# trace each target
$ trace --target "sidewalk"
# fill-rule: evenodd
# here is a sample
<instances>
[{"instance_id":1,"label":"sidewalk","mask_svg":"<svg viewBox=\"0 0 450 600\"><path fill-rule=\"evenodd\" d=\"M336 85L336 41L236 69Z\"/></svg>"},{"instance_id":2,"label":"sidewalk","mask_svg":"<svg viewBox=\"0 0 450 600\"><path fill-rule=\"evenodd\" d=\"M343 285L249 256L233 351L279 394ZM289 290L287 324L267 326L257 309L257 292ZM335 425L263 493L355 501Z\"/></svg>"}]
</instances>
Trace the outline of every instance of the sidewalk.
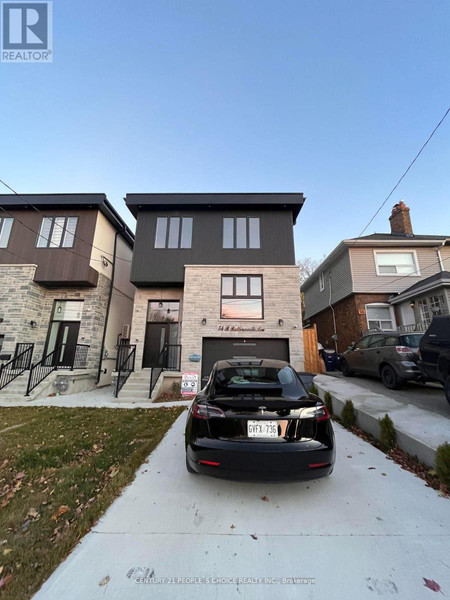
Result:
<instances>
[{"instance_id":1,"label":"sidewalk","mask_svg":"<svg viewBox=\"0 0 450 600\"><path fill-rule=\"evenodd\" d=\"M343 379L323 375L319 375L314 378L314 382L319 391L319 395L323 400L326 392L331 394L334 412L339 416L346 401L351 400L355 410L357 425L378 439L380 438L379 421L387 413L394 423L399 447L410 455L414 456L427 465L433 467L435 463L435 454L437 447L445 442L450 442L450 420L435 413L396 401L382 394L376 393Z\"/></svg>"},{"instance_id":2,"label":"sidewalk","mask_svg":"<svg viewBox=\"0 0 450 600\"><path fill-rule=\"evenodd\" d=\"M22 400L0 400L0 407L15 407L22 406L26 407L43 406L72 407L103 408L123 408L127 409L134 408L154 408L176 406L190 406L192 400L181 401L153 403L148 400L144 401L134 401L124 402L113 397L112 390L112 386L105 386L105 387L75 394L71 394L56 396L50 396L30 401L25 398Z\"/></svg>"}]
</instances>

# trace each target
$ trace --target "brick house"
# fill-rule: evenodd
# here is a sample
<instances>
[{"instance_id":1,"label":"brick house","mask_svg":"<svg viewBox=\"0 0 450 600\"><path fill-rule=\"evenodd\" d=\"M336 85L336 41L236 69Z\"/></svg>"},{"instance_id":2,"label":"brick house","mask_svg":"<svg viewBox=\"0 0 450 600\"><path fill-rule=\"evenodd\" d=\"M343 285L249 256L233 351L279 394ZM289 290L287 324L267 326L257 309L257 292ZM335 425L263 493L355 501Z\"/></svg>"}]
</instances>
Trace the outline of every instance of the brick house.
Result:
<instances>
[{"instance_id":1,"label":"brick house","mask_svg":"<svg viewBox=\"0 0 450 600\"><path fill-rule=\"evenodd\" d=\"M132 321L131 344L135 346L135 372L118 397L141 395L148 398L150 379L140 371L163 366L176 372L196 372L201 376L208 375L215 361L222 358L267 357L288 360L299 369L303 367L303 344L298 269L295 262L293 228L304 201L302 194L127 194L126 204L137 220L136 240L130 281L137 287Z\"/></svg>"},{"instance_id":2,"label":"brick house","mask_svg":"<svg viewBox=\"0 0 450 600\"><path fill-rule=\"evenodd\" d=\"M391 233L377 233L355 239L345 239L330 253L316 270L303 284L301 289L304 295L304 326L317 325L319 342L326 348L336 347L339 352L343 351L353 342L358 340L365 330L377 328L384 330L412 327L417 323L427 325L434 314L450 314L450 236L414 235L412 227L409 208L401 201L393 207L390 219Z\"/></svg>"},{"instance_id":3,"label":"brick house","mask_svg":"<svg viewBox=\"0 0 450 600\"><path fill-rule=\"evenodd\" d=\"M134 294L134 286L129 282L134 238L133 234L103 194L29 194L25 195L0 195L0 361L0 398L23 396L26 390L30 367L48 356L40 368L33 369L33 383L46 374L46 381L36 387L35 392L53 391L51 387L56 375L64 371L71 371L68 393L110 383L114 369L117 341L131 323ZM15 380L19 367L26 367L25 372ZM26 350L21 359L12 360Z\"/></svg>"}]
</instances>

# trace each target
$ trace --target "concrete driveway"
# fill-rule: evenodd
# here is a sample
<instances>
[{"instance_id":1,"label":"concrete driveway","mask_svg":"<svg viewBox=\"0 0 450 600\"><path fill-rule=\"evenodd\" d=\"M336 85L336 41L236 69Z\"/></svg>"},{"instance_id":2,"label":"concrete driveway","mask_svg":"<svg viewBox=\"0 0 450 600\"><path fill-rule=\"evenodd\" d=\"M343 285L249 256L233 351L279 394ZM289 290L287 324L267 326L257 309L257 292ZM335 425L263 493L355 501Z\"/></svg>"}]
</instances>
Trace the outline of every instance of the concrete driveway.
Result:
<instances>
[{"instance_id":1,"label":"concrete driveway","mask_svg":"<svg viewBox=\"0 0 450 600\"><path fill-rule=\"evenodd\" d=\"M437 581L447 597L450 593L450 503L416 477L402 469L373 447L336 425L338 456L335 470L331 477L311 482L282 484L245 484L192 475L185 470L183 439L185 417L183 413L140 471L135 480L36 595L36 600L114 599L127 600L155 598L247 598L253 599L293 598L359 600L387 597L419 600L433 597L434 592L424 587L423 577ZM281 578L314 578L315 583L283 583ZM238 581L232 578L275 578L269 582ZM169 583L179 578L204 578L202 582ZM166 578L164 583L144 582L149 581ZM213 578L224 578L220 584Z\"/></svg>"}]
</instances>

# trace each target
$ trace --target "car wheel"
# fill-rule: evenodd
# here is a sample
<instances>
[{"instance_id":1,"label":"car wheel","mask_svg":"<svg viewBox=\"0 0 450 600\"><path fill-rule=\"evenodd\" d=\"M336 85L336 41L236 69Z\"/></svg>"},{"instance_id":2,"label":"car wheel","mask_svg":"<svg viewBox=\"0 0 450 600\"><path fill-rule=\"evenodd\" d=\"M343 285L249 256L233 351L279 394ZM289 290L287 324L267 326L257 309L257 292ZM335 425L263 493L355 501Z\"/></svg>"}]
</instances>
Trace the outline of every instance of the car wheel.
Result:
<instances>
[{"instance_id":1,"label":"car wheel","mask_svg":"<svg viewBox=\"0 0 450 600\"><path fill-rule=\"evenodd\" d=\"M381 371L381 377L384 384L388 389L399 389L404 381L400 378L397 374L394 368L389 365L385 365Z\"/></svg>"},{"instance_id":2,"label":"car wheel","mask_svg":"<svg viewBox=\"0 0 450 600\"><path fill-rule=\"evenodd\" d=\"M188 461L187 456L186 457L186 468L189 473L193 474L197 474L195 470L193 470Z\"/></svg>"},{"instance_id":3,"label":"car wheel","mask_svg":"<svg viewBox=\"0 0 450 600\"><path fill-rule=\"evenodd\" d=\"M450 405L450 376L447 376L444 386L446 398Z\"/></svg>"},{"instance_id":4,"label":"car wheel","mask_svg":"<svg viewBox=\"0 0 450 600\"><path fill-rule=\"evenodd\" d=\"M353 372L350 368L347 361L346 360L342 360L341 364L341 368L342 374L346 377L351 377L353 374Z\"/></svg>"}]
</instances>

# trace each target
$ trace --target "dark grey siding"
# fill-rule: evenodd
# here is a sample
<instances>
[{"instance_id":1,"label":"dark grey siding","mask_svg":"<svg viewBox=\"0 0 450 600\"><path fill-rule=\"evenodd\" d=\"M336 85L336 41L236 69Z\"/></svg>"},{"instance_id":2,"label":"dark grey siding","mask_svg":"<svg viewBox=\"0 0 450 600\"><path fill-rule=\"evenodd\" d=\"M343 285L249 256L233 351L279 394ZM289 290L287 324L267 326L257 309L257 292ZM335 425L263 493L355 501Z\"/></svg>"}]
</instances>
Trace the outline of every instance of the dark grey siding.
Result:
<instances>
[{"instance_id":1,"label":"dark grey siding","mask_svg":"<svg viewBox=\"0 0 450 600\"><path fill-rule=\"evenodd\" d=\"M182 285L184 281L184 268L185 264L252 265L295 265L295 257L293 233L293 216L291 210L235 210L231 211L217 210L150 211L143 209L138 212L136 236L131 274L131 282L137 286L174 285ZM193 217L192 249L154 249L157 216L176 216ZM260 217L260 229L261 249L222 249L223 217Z\"/></svg>"}]
</instances>

